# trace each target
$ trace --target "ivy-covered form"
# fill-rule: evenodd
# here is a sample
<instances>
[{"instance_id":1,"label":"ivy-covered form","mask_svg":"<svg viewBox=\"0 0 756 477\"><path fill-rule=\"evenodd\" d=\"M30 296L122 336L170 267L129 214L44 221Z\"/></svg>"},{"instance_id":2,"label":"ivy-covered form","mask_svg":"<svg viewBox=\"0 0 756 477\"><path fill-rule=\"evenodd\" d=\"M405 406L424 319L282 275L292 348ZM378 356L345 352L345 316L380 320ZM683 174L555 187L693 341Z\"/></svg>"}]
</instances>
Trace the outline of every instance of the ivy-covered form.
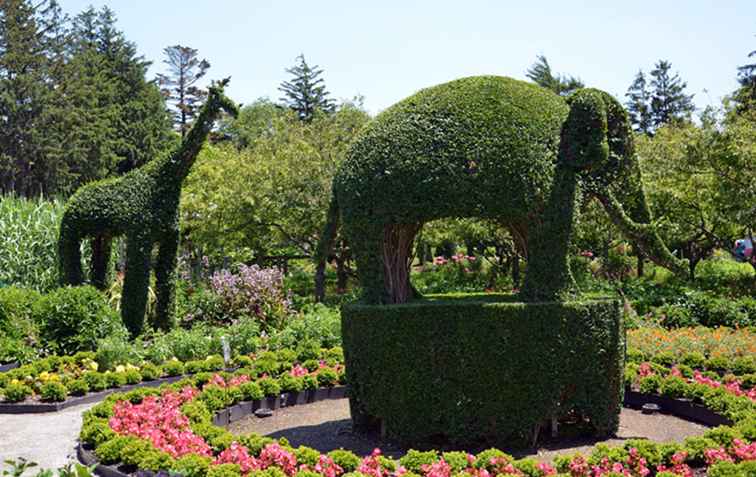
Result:
<instances>
[{"instance_id":1,"label":"ivy-covered form","mask_svg":"<svg viewBox=\"0 0 756 477\"><path fill-rule=\"evenodd\" d=\"M416 295L409 281L409 264L414 237L425 222L446 217L489 217L509 226L528 254L528 270L522 298L528 301L555 299L574 286L566 260L575 209L581 190L600 197L610 216L650 259L681 274L686 269L670 254L651 226L627 116L620 103L603 91L582 89L566 99L536 85L504 77L484 76L461 79L425 89L386 110L365 127L349 151L333 183L334 201L319 251L321 255L328 253L338 219L342 218L344 231L352 246L367 303L404 303Z\"/></svg>"},{"instance_id":2,"label":"ivy-covered form","mask_svg":"<svg viewBox=\"0 0 756 477\"><path fill-rule=\"evenodd\" d=\"M409 444L427 443L442 436L456 444L473 445L485 442L499 444L516 442L531 444L543 422L575 412L589 419L598 436L616 432L622 400L624 349L624 336L619 303L613 300L605 301L524 304L520 302L492 301L490 297L461 297L426 300L399 305L347 305L342 310L344 350L352 416L356 425L363 427L381 426L389 435Z\"/></svg>"},{"instance_id":3,"label":"ivy-covered form","mask_svg":"<svg viewBox=\"0 0 756 477\"><path fill-rule=\"evenodd\" d=\"M121 304L122 320L133 336L139 334L143 328L153 250L154 244L159 245L155 269L157 302L155 326L165 330L173 325L176 257L179 239L178 210L182 185L221 110L236 116L238 110L237 105L223 94L227 79L210 87L207 100L190 132L175 151L121 177L89 184L80 188L68 201L61 224L59 244L59 257L62 284L81 284L84 280L81 263L80 246L82 240L89 238L94 242L90 282L104 288L112 238L125 234L127 241L126 271Z\"/></svg>"}]
</instances>

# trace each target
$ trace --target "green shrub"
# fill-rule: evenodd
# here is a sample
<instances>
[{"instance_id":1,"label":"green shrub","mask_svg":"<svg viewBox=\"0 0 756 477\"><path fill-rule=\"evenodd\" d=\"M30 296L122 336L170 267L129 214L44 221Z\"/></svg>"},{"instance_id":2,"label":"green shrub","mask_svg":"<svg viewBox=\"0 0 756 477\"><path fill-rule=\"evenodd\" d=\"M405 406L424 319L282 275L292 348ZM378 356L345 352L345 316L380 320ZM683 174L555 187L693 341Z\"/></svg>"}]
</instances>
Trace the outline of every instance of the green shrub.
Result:
<instances>
[{"instance_id":1,"label":"green shrub","mask_svg":"<svg viewBox=\"0 0 756 477\"><path fill-rule=\"evenodd\" d=\"M171 470L185 477L205 477L209 470L212 459L208 457L202 456L195 454L188 454L176 460Z\"/></svg>"},{"instance_id":2,"label":"green shrub","mask_svg":"<svg viewBox=\"0 0 756 477\"><path fill-rule=\"evenodd\" d=\"M280 387L283 392L301 392L304 388L304 383L301 377L295 377L288 373L284 373L278 380Z\"/></svg>"},{"instance_id":3,"label":"green shrub","mask_svg":"<svg viewBox=\"0 0 756 477\"><path fill-rule=\"evenodd\" d=\"M157 450L151 450L143 454L137 465L139 469L147 470L156 472L161 471L169 471L175 464L175 460L168 453Z\"/></svg>"},{"instance_id":4,"label":"green shrub","mask_svg":"<svg viewBox=\"0 0 756 477\"><path fill-rule=\"evenodd\" d=\"M706 360L705 356L701 353L697 352L691 352L684 354L680 362L692 368L697 369L703 369Z\"/></svg>"},{"instance_id":5,"label":"green shrub","mask_svg":"<svg viewBox=\"0 0 756 477\"><path fill-rule=\"evenodd\" d=\"M673 353L666 351L664 352L658 353L652 357L652 362L659 364L666 367L675 364L676 359Z\"/></svg>"},{"instance_id":6,"label":"green shrub","mask_svg":"<svg viewBox=\"0 0 756 477\"><path fill-rule=\"evenodd\" d=\"M145 454L154 450L153 444L145 440L131 437L129 442L125 444L121 450L121 461L127 465L138 466Z\"/></svg>"},{"instance_id":7,"label":"green shrub","mask_svg":"<svg viewBox=\"0 0 756 477\"><path fill-rule=\"evenodd\" d=\"M742 357L738 357L731 361L730 365L730 369L737 375L743 375L747 374L756 373L756 357L752 356L744 356Z\"/></svg>"},{"instance_id":8,"label":"green shrub","mask_svg":"<svg viewBox=\"0 0 756 477\"><path fill-rule=\"evenodd\" d=\"M38 330L33 319L33 304L41 298L38 292L31 290L12 287L0 288L0 363L15 361L28 361L36 357L34 348L27 344L37 342Z\"/></svg>"},{"instance_id":9,"label":"green shrub","mask_svg":"<svg viewBox=\"0 0 756 477\"><path fill-rule=\"evenodd\" d=\"M59 354L72 354L78 351L90 351L96 349L98 340L110 336L125 336L126 332L117 313L111 308L102 294L91 286L60 288L42 297L34 306L34 312L35 320L39 323L41 337L53 351Z\"/></svg>"},{"instance_id":10,"label":"green shrub","mask_svg":"<svg viewBox=\"0 0 756 477\"><path fill-rule=\"evenodd\" d=\"M40 396L43 400L56 402L63 401L66 399L68 392L66 386L59 382L47 382L40 387Z\"/></svg>"},{"instance_id":11,"label":"green shrub","mask_svg":"<svg viewBox=\"0 0 756 477\"><path fill-rule=\"evenodd\" d=\"M84 395L89 392L89 386L84 379L75 379L68 382L67 387L71 395L76 396L80 396Z\"/></svg>"},{"instance_id":12,"label":"green shrub","mask_svg":"<svg viewBox=\"0 0 756 477\"><path fill-rule=\"evenodd\" d=\"M329 451L328 456L332 458L335 464L339 465L343 469L345 473L357 471L356 470L362 460L351 451L341 449Z\"/></svg>"},{"instance_id":13,"label":"green shrub","mask_svg":"<svg viewBox=\"0 0 756 477\"><path fill-rule=\"evenodd\" d=\"M265 396L260 386L255 382L245 382L247 383L242 383L239 387L242 393L244 400L248 401L252 401L261 399Z\"/></svg>"},{"instance_id":14,"label":"green shrub","mask_svg":"<svg viewBox=\"0 0 756 477\"><path fill-rule=\"evenodd\" d=\"M613 432L618 424L623 384L624 337L619 303L611 301L525 304L460 297L430 299L392 306L348 305L342 309L347 379L349 383L352 415L358 427L368 425L373 417L383 420L390 435L405 443L420 442L441 435L463 444L477 437L498 442L529 442L536 425L549 416L561 388L573 386L572 398L561 403L563 412L574 410L590 420L599 435ZM473 356L483 356L487 358L482 362Z\"/></svg>"},{"instance_id":15,"label":"green shrub","mask_svg":"<svg viewBox=\"0 0 756 477\"><path fill-rule=\"evenodd\" d=\"M260 379L257 381L263 393L266 397L270 396L271 397L280 395L281 389L278 380L268 377Z\"/></svg>"},{"instance_id":16,"label":"green shrub","mask_svg":"<svg viewBox=\"0 0 756 477\"><path fill-rule=\"evenodd\" d=\"M210 467L207 473L207 477L241 477L241 469L239 465L235 464L228 463L226 464L214 465Z\"/></svg>"},{"instance_id":17,"label":"green shrub","mask_svg":"<svg viewBox=\"0 0 756 477\"><path fill-rule=\"evenodd\" d=\"M95 371L91 372L87 372L83 373L82 377L88 385L90 390L95 392L100 391L107 389L109 385L106 377L104 373Z\"/></svg>"},{"instance_id":18,"label":"green shrub","mask_svg":"<svg viewBox=\"0 0 756 477\"><path fill-rule=\"evenodd\" d=\"M127 378L123 372L106 372L102 374L104 374L107 384L108 388L115 388L123 386L127 383Z\"/></svg>"},{"instance_id":19,"label":"green shrub","mask_svg":"<svg viewBox=\"0 0 756 477\"><path fill-rule=\"evenodd\" d=\"M128 369L123 373L125 378L126 384L134 385L142 382L142 376L138 369Z\"/></svg>"},{"instance_id":20,"label":"green shrub","mask_svg":"<svg viewBox=\"0 0 756 477\"><path fill-rule=\"evenodd\" d=\"M315 465L318 464L320 456L320 452L312 448L304 446L300 446L294 450L294 454L299 464L305 464L314 468Z\"/></svg>"},{"instance_id":21,"label":"green shrub","mask_svg":"<svg viewBox=\"0 0 756 477\"><path fill-rule=\"evenodd\" d=\"M284 328L271 334L269 341L271 348L290 348L295 349L299 343L318 343L318 347L329 348L341 345L341 324L340 313L338 309L328 307L322 304L304 306L301 314L292 318Z\"/></svg>"},{"instance_id":22,"label":"green shrub","mask_svg":"<svg viewBox=\"0 0 756 477\"><path fill-rule=\"evenodd\" d=\"M121 461L121 454L125 446L134 442L136 438L128 436L117 436L103 443L96 448L95 453L98 459L105 464L113 464Z\"/></svg>"},{"instance_id":23,"label":"green shrub","mask_svg":"<svg viewBox=\"0 0 756 477\"><path fill-rule=\"evenodd\" d=\"M421 451L410 449L405 455L400 458L399 463L407 469L409 472L422 473L422 467L433 463L438 460L438 452L434 450L426 451Z\"/></svg>"},{"instance_id":24,"label":"green shrub","mask_svg":"<svg viewBox=\"0 0 756 477\"><path fill-rule=\"evenodd\" d=\"M640 381L639 385L641 393L651 394L655 394L659 389L662 383L662 378L657 375L652 375L644 377Z\"/></svg>"},{"instance_id":25,"label":"green shrub","mask_svg":"<svg viewBox=\"0 0 756 477\"><path fill-rule=\"evenodd\" d=\"M729 359L724 356L716 356L710 358L706 360L705 364L705 368L710 371L720 372L724 372L729 369L731 364Z\"/></svg>"},{"instance_id":26,"label":"green shrub","mask_svg":"<svg viewBox=\"0 0 756 477\"><path fill-rule=\"evenodd\" d=\"M31 396L33 392L32 388L24 384L20 383L11 383L7 385L1 390L3 395L4 399L9 402L18 402L22 401Z\"/></svg>"},{"instance_id":27,"label":"green shrub","mask_svg":"<svg viewBox=\"0 0 756 477\"><path fill-rule=\"evenodd\" d=\"M668 376L662 381L659 389L662 395L672 398L680 398L684 396L686 391L687 384L682 378L675 376Z\"/></svg>"},{"instance_id":28,"label":"green shrub","mask_svg":"<svg viewBox=\"0 0 756 477\"><path fill-rule=\"evenodd\" d=\"M144 363L140 368L140 372L144 381L150 381L158 378L162 376L163 370L159 367L154 364L150 363Z\"/></svg>"},{"instance_id":29,"label":"green shrub","mask_svg":"<svg viewBox=\"0 0 756 477\"><path fill-rule=\"evenodd\" d=\"M718 462L711 466L707 470L707 477L749 477L742 469L739 465L732 462Z\"/></svg>"},{"instance_id":30,"label":"green shrub","mask_svg":"<svg viewBox=\"0 0 756 477\"><path fill-rule=\"evenodd\" d=\"M324 387L332 387L338 384L339 378L338 374L335 370L328 368L323 368L316 374L319 386Z\"/></svg>"},{"instance_id":31,"label":"green shrub","mask_svg":"<svg viewBox=\"0 0 756 477\"><path fill-rule=\"evenodd\" d=\"M162 369L163 373L167 376L177 376L181 375L185 373L185 368L184 364L179 361L175 360L170 360L162 365Z\"/></svg>"},{"instance_id":32,"label":"green shrub","mask_svg":"<svg viewBox=\"0 0 756 477\"><path fill-rule=\"evenodd\" d=\"M126 336L122 335L117 335L104 338L98 341L96 351L95 360L98 364L98 371L107 371L115 369L116 365L123 364L136 364L142 361L142 357L135 346L130 343Z\"/></svg>"}]
</instances>

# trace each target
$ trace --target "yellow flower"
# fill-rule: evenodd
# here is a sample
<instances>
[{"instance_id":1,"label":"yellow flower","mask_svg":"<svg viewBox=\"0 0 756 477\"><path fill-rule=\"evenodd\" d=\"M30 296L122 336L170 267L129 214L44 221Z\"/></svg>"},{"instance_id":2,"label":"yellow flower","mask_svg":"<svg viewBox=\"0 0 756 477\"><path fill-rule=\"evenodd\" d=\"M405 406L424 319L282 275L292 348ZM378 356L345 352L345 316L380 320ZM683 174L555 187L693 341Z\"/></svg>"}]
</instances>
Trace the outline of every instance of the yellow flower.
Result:
<instances>
[{"instance_id":1,"label":"yellow flower","mask_svg":"<svg viewBox=\"0 0 756 477\"><path fill-rule=\"evenodd\" d=\"M119 366L116 366L115 371L120 373L121 372L125 372L126 369L125 366L121 365L117 365Z\"/></svg>"}]
</instances>

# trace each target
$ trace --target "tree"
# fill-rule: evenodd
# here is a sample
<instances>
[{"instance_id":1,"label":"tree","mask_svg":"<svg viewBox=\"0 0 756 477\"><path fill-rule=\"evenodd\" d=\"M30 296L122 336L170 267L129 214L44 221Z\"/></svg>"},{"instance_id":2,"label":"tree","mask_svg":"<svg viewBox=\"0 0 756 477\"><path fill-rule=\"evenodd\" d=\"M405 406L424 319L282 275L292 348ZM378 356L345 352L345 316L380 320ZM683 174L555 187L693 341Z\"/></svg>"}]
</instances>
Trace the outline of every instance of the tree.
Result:
<instances>
[{"instance_id":1,"label":"tree","mask_svg":"<svg viewBox=\"0 0 756 477\"><path fill-rule=\"evenodd\" d=\"M645 75L640 69L625 96L629 98L626 104L630 118L635 131L650 135L652 132L652 122L650 106L650 95Z\"/></svg>"},{"instance_id":2,"label":"tree","mask_svg":"<svg viewBox=\"0 0 756 477\"><path fill-rule=\"evenodd\" d=\"M577 89L584 87L584 83L578 78L566 75L554 74L545 56L537 55L537 61L526 71L526 76L540 86L551 90L560 95L566 95Z\"/></svg>"},{"instance_id":3,"label":"tree","mask_svg":"<svg viewBox=\"0 0 756 477\"><path fill-rule=\"evenodd\" d=\"M164 95L172 105L173 111L174 123L183 137L189 128L190 123L207 94L208 93L196 84L203 78L210 67L208 60L198 58L198 50L183 45L175 45L163 49L166 58L163 62L168 66L168 74L158 74L157 78Z\"/></svg>"},{"instance_id":4,"label":"tree","mask_svg":"<svg viewBox=\"0 0 756 477\"><path fill-rule=\"evenodd\" d=\"M244 107L237 121L248 124L236 124L232 130L245 131L246 146L240 149L231 144L206 147L185 184L182 199L182 215L183 233L198 253L219 261L226 257L238 262L249 262L266 255L312 255L326 218L333 175L344 157L349 144L369 117L361 108L349 104L341 105L333 114L316 116L310 123L302 122L293 111L271 108L267 100Z\"/></svg>"},{"instance_id":5,"label":"tree","mask_svg":"<svg viewBox=\"0 0 756 477\"><path fill-rule=\"evenodd\" d=\"M324 72L317 65L310 67L305 60L304 55L300 54L296 59L297 63L291 68L284 70L292 75L292 79L281 83L279 89L285 96L279 99L297 114L300 120L310 123L318 110L325 112L333 112L335 108L335 102L328 97L330 93L326 89L324 81L320 76Z\"/></svg>"},{"instance_id":6,"label":"tree","mask_svg":"<svg viewBox=\"0 0 756 477\"><path fill-rule=\"evenodd\" d=\"M740 112L753 108L756 104L756 63L751 63L738 67L738 81L741 87L734 93L734 99L738 104L737 111ZM756 49L747 56L756 59Z\"/></svg>"},{"instance_id":7,"label":"tree","mask_svg":"<svg viewBox=\"0 0 756 477\"><path fill-rule=\"evenodd\" d=\"M651 115L654 127L658 127L663 124L668 124L677 121L688 119L695 109L692 99L694 95L685 94L687 83L681 80L678 73L670 76L671 63L664 60L659 60L650 74L652 78L650 85L652 90L650 103Z\"/></svg>"},{"instance_id":8,"label":"tree","mask_svg":"<svg viewBox=\"0 0 756 477\"><path fill-rule=\"evenodd\" d=\"M145 78L150 63L136 53L136 48L115 26L115 15L107 6L98 11L91 7L74 17L68 41L69 57L59 89L66 108L66 115L59 129L61 143L66 144L68 165L71 175L69 188L73 189L88 181L126 172L145 163L165 150L171 141L170 121L165 111L165 104L156 85Z\"/></svg>"},{"instance_id":9,"label":"tree","mask_svg":"<svg viewBox=\"0 0 756 477\"><path fill-rule=\"evenodd\" d=\"M55 182L55 174L58 168L56 163L60 159L59 146L49 132L56 122L62 109L56 100L56 79L64 62L63 50L65 18L55 0L40 0L33 3L27 0L5 0L0 3L0 191L16 193L29 196L49 192L49 185Z\"/></svg>"}]
</instances>

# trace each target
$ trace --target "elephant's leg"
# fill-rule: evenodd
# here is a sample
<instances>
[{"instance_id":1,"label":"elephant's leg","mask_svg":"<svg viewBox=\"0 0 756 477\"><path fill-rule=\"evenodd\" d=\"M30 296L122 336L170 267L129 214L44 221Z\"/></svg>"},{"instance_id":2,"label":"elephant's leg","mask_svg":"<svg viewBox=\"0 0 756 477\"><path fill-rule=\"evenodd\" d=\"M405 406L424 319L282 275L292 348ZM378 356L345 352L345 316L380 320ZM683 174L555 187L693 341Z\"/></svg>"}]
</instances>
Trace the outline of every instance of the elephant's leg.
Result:
<instances>
[{"instance_id":1,"label":"elephant's leg","mask_svg":"<svg viewBox=\"0 0 756 477\"><path fill-rule=\"evenodd\" d=\"M68 218L65 215L61 223L60 234L58 244L59 270L59 280L62 285L79 285L83 283L83 277L81 261L81 252L80 247L82 238L79 234L75 225L71 224Z\"/></svg>"},{"instance_id":2,"label":"elephant's leg","mask_svg":"<svg viewBox=\"0 0 756 477\"><path fill-rule=\"evenodd\" d=\"M169 233L160 241L157 262L155 266L157 302L155 321L154 323L155 327L165 331L173 327L175 318L175 284L176 274L177 254L179 239L179 234L178 230L174 230Z\"/></svg>"},{"instance_id":3,"label":"elephant's leg","mask_svg":"<svg viewBox=\"0 0 756 477\"><path fill-rule=\"evenodd\" d=\"M111 254L112 239L107 233L103 233L96 236L92 242L91 277L91 284L101 290L105 289L107 285L107 274L109 262Z\"/></svg>"},{"instance_id":4,"label":"elephant's leg","mask_svg":"<svg viewBox=\"0 0 756 477\"><path fill-rule=\"evenodd\" d=\"M576 180L575 173L570 167L558 167L555 174L555 181L547 204L543 213L541 223L536 225L528 244L528 262L522 292L523 299L528 302L557 300L567 292L576 288L575 282L570 270L568 252L573 231L576 196Z\"/></svg>"},{"instance_id":5,"label":"elephant's leg","mask_svg":"<svg viewBox=\"0 0 756 477\"><path fill-rule=\"evenodd\" d=\"M138 235L128 237L126 267L121 304L122 320L133 337L139 335L143 329L145 312L148 296L151 247L152 243L149 239Z\"/></svg>"},{"instance_id":6,"label":"elephant's leg","mask_svg":"<svg viewBox=\"0 0 756 477\"><path fill-rule=\"evenodd\" d=\"M373 224L369 219L357 222L345 220L343 230L353 250L362 291L362 298L366 303L373 304L390 303L389 298L386 294L384 285L383 244L383 224Z\"/></svg>"}]
</instances>

